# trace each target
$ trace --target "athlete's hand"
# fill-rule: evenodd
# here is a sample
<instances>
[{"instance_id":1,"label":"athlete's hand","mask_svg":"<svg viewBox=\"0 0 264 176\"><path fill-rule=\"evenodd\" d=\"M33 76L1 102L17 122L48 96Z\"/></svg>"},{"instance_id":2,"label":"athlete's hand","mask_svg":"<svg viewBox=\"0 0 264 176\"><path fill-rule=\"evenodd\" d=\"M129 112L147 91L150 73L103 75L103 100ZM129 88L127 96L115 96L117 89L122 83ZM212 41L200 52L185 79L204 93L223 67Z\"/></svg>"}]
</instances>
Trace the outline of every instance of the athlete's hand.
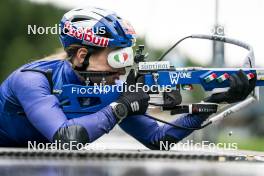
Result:
<instances>
[{"instance_id":1,"label":"athlete's hand","mask_svg":"<svg viewBox=\"0 0 264 176\"><path fill-rule=\"evenodd\" d=\"M127 110L127 114L128 116L133 115L138 115L145 114L145 113L147 109L149 104L148 102L150 98L148 94L144 92L140 89L139 91L135 92L124 92L116 102L119 103L123 104L126 106Z\"/></svg>"},{"instance_id":2,"label":"athlete's hand","mask_svg":"<svg viewBox=\"0 0 264 176\"><path fill-rule=\"evenodd\" d=\"M120 121L126 117L132 115L139 115L144 114L147 110L149 104L148 102L150 99L149 95L140 88L135 88L138 78L137 81L134 74L134 70L131 70L128 75L127 78L126 85L129 86L133 86L133 88L132 89L128 87L126 89L127 91L122 93L118 100L112 104L111 104L113 111L115 115L118 119Z\"/></svg>"},{"instance_id":3,"label":"athlete's hand","mask_svg":"<svg viewBox=\"0 0 264 176\"><path fill-rule=\"evenodd\" d=\"M123 92L119 99L118 98L117 102L122 103L127 107L128 111L128 115L135 115L144 114L146 111L148 107L148 102L150 99L149 95L140 88L135 88L137 87L133 88L131 92L127 91L128 92ZM126 79L127 86L132 86L130 85L136 86L136 83L143 83L143 77L136 78L133 69L131 69L127 77L127 81ZM142 84L138 84L138 86L142 86Z\"/></svg>"},{"instance_id":4,"label":"athlete's hand","mask_svg":"<svg viewBox=\"0 0 264 176\"><path fill-rule=\"evenodd\" d=\"M247 75L241 70L240 70L235 74L231 75L229 81L230 79L230 87L227 92L217 93L214 94L207 98L205 101L209 102L218 103L226 102L229 103L233 103L238 102L243 100L254 90L256 83L256 75L250 80L248 80Z\"/></svg>"}]
</instances>

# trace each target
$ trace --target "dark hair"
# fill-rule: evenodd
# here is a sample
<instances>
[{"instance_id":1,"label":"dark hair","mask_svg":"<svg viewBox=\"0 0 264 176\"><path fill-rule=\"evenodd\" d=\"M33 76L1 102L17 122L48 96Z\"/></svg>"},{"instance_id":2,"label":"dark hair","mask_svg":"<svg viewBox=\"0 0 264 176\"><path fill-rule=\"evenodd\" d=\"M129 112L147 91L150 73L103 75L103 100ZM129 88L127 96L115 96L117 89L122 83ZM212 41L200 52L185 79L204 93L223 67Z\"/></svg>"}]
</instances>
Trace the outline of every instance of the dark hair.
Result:
<instances>
[{"instance_id":1,"label":"dark hair","mask_svg":"<svg viewBox=\"0 0 264 176\"><path fill-rule=\"evenodd\" d=\"M91 55L101 51L105 48L97 47L88 46L90 47L74 44L72 45L70 45L67 49L66 47L65 51L67 54L68 59L69 57L69 61L73 63L73 59L76 55L79 49L82 48L86 48L88 50L88 54L87 54L81 67L75 67L75 69L79 71L83 71L86 70L86 69L89 65L89 59Z\"/></svg>"},{"instance_id":2,"label":"dark hair","mask_svg":"<svg viewBox=\"0 0 264 176\"><path fill-rule=\"evenodd\" d=\"M76 56L77 51L84 46L78 45L72 45L70 46L66 48L65 47L65 52L66 52L68 57L73 58L75 56Z\"/></svg>"},{"instance_id":3,"label":"dark hair","mask_svg":"<svg viewBox=\"0 0 264 176\"><path fill-rule=\"evenodd\" d=\"M69 47L65 48L65 52L66 52L68 57L71 58L75 57L77 53L77 51L81 48L86 48L90 54L91 55L92 53L96 53L101 51L105 48L98 47L94 47L90 46L89 47L81 45L75 44L71 45Z\"/></svg>"}]
</instances>

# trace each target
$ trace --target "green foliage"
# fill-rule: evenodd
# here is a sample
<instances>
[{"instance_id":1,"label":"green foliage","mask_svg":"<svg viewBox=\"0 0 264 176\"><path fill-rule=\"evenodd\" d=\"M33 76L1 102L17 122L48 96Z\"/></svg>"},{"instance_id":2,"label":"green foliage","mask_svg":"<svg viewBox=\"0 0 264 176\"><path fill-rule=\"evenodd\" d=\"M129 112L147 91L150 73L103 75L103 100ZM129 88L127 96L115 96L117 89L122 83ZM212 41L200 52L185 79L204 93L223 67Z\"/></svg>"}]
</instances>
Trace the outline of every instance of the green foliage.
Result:
<instances>
[{"instance_id":1,"label":"green foliage","mask_svg":"<svg viewBox=\"0 0 264 176\"><path fill-rule=\"evenodd\" d=\"M59 23L60 20L65 11L66 10L59 9L51 5L36 4L23 0L5 0L0 2L0 19L1 23L0 28L0 49L1 53L0 70L0 83L14 70L20 66L28 62L42 57L48 55L53 52L58 48L61 47L59 40L58 35L54 34L46 34L40 35L34 34L28 35L28 25L33 25L46 27L47 26L53 26Z\"/></svg>"},{"instance_id":2,"label":"green foliage","mask_svg":"<svg viewBox=\"0 0 264 176\"><path fill-rule=\"evenodd\" d=\"M227 137L226 135L220 134L218 140L219 143L237 143L237 145L238 149L243 150L249 150L260 151L264 151L264 139L260 137L254 136L244 136L241 134L234 136L235 137L229 136Z\"/></svg>"}]
</instances>

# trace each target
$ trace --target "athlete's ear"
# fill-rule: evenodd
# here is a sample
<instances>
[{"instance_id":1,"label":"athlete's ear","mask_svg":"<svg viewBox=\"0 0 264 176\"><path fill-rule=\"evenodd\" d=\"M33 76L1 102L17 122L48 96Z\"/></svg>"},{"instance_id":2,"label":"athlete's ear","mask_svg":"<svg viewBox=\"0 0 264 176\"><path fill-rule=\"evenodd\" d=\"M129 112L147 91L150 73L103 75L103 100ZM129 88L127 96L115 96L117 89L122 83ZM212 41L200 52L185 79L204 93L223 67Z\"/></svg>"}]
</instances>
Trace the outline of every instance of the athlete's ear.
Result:
<instances>
[{"instance_id":1,"label":"athlete's ear","mask_svg":"<svg viewBox=\"0 0 264 176\"><path fill-rule=\"evenodd\" d=\"M77 61L78 66L79 66L83 63L85 58L88 53L88 50L85 48L82 48L78 49L78 50L76 54L76 55L75 59L76 58L75 60Z\"/></svg>"}]
</instances>

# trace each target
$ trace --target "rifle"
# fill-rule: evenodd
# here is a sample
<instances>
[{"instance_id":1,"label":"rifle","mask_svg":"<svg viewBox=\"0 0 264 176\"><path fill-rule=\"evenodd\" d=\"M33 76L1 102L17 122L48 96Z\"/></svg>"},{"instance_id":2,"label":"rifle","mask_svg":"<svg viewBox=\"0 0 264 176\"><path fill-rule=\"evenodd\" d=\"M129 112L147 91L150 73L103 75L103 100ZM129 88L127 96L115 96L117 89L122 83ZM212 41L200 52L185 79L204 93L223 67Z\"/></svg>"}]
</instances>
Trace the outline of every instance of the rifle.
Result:
<instances>
[{"instance_id":1,"label":"rifle","mask_svg":"<svg viewBox=\"0 0 264 176\"><path fill-rule=\"evenodd\" d=\"M253 49L250 45L241 41L223 36L213 35L190 35L180 40L176 43L159 58L158 61L152 62L147 62L146 60L147 54L143 53L144 46L140 45L136 51L134 59L135 65L133 66L135 77L144 76L144 85L149 87L156 86L156 88L163 87L163 89L160 90L148 91L151 97L150 102L151 105L161 107L161 110L169 110L172 115L181 113L202 114L210 114L214 113L205 124L201 126L201 128L226 117L234 113L259 100L259 86L264 86L264 68L255 68L255 59ZM205 39L229 43L241 47L248 50L245 67L241 68L208 68L196 67L174 68L168 61L162 61L167 54L181 42L189 38ZM206 91L211 91L217 88L225 88L229 87L229 76L237 72L240 69L242 69L247 75L248 79L251 79L257 76L256 87L252 93L243 101L236 103L219 113L215 113L218 111L218 104L204 102L185 105L182 104L181 96L179 96L179 86L186 90L191 89L193 85L200 85ZM116 86L108 86L109 91L104 91L105 85L95 86L85 85L87 86L69 84L63 86L61 90L54 90L54 93L59 93L62 97L66 97L67 101L62 106L63 111L67 113L92 113L96 112L117 100L121 93ZM85 104L85 99L95 99L98 104ZM90 72L82 72L81 74L87 78L94 73ZM171 125L179 128L183 128L162 120L154 118L154 119ZM169 88L170 89L164 89L164 87Z\"/></svg>"}]
</instances>

